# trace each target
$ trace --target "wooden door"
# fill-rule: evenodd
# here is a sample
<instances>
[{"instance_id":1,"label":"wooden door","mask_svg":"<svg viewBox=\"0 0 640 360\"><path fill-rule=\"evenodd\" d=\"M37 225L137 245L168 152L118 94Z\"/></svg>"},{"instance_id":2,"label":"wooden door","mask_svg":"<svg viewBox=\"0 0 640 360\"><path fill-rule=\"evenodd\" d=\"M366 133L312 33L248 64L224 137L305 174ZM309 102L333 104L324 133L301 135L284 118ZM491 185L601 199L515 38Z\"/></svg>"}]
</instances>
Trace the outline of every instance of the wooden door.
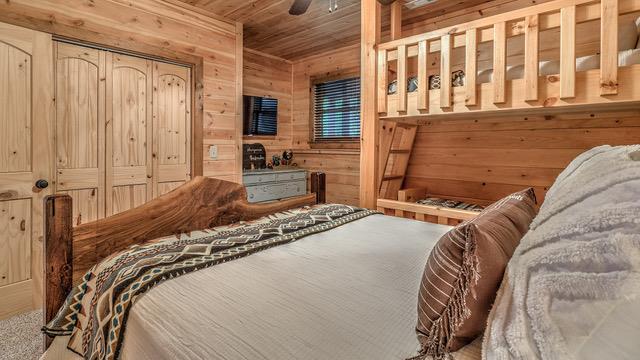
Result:
<instances>
[{"instance_id":1,"label":"wooden door","mask_svg":"<svg viewBox=\"0 0 640 360\"><path fill-rule=\"evenodd\" d=\"M70 194L74 201L73 212L74 224L86 223L104 217L105 201L105 146L104 142L105 114L104 94L105 90L105 72L106 52L65 43L55 42L56 62L56 161L57 191Z\"/></svg>"},{"instance_id":2,"label":"wooden door","mask_svg":"<svg viewBox=\"0 0 640 360\"><path fill-rule=\"evenodd\" d=\"M53 113L54 109L53 90L53 49L50 35L6 24L0 23L0 319L41 306L41 299L43 235L43 198L50 193L52 186L48 186L42 181L35 185L38 180L43 180L50 184L53 180Z\"/></svg>"},{"instance_id":3,"label":"wooden door","mask_svg":"<svg viewBox=\"0 0 640 360\"><path fill-rule=\"evenodd\" d=\"M191 177L190 171L191 167L190 150L191 145L190 68L164 63L154 62L153 81L154 94L153 109L153 130L154 134L153 149L153 185L154 197L158 196L174 189L182 184Z\"/></svg>"},{"instance_id":4,"label":"wooden door","mask_svg":"<svg viewBox=\"0 0 640 360\"><path fill-rule=\"evenodd\" d=\"M107 52L106 85L106 192L106 215L112 215L140 205L153 198L152 129L152 61L145 59Z\"/></svg>"}]
</instances>

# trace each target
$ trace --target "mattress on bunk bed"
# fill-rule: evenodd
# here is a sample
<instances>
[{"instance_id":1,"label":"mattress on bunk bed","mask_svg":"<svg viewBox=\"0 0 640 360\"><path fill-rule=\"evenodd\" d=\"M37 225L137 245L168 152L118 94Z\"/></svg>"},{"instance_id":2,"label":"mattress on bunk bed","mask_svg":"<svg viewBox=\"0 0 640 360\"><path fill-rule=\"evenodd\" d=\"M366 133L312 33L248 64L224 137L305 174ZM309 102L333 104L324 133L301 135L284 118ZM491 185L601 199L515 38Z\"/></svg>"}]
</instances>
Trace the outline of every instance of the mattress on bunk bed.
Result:
<instances>
[{"instance_id":1,"label":"mattress on bunk bed","mask_svg":"<svg viewBox=\"0 0 640 360\"><path fill-rule=\"evenodd\" d=\"M462 201L457 200L440 198L436 197L428 197L415 202L422 205L427 205L448 208L463 210L480 212L485 208L480 205L467 203Z\"/></svg>"},{"instance_id":2,"label":"mattress on bunk bed","mask_svg":"<svg viewBox=\"0 0 640 360\"><path fill-rule=\"evenodd\" d=\"M243 258L191 273L160 284L138 298L131 310L120 359L198 359L403 359L416 354L419 346L414 330L417 319L416 306L421 275L429 253L441 235L452 227L381 215L372 215L324 232L309 236L299 241L269 249ZM57 337L42 359L81 359L78 355L66 350L67 337ZM457 360L479 359L481 339L477 340L454 354Z\"/></svg>"}]
</instances>

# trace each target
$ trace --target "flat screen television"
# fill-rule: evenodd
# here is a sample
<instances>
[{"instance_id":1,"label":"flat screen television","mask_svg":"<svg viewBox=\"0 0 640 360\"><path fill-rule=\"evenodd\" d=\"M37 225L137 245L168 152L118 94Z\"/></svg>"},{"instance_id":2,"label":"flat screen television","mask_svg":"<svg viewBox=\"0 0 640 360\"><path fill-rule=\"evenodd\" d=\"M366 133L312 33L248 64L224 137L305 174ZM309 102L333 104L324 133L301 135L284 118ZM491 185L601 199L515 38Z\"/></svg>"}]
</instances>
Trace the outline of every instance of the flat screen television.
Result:
<instances>
[{"instance_id":1,"label":"flat screen television","mask_svg":"<svg viewBox=\"0 0 640 360\"><path fill-rule=\"evenodd\" d=\"M243 135L277 135L277 111L278 103L277 99L263 97L249 96L243 96Z\"/></svg>"}]
</instances>

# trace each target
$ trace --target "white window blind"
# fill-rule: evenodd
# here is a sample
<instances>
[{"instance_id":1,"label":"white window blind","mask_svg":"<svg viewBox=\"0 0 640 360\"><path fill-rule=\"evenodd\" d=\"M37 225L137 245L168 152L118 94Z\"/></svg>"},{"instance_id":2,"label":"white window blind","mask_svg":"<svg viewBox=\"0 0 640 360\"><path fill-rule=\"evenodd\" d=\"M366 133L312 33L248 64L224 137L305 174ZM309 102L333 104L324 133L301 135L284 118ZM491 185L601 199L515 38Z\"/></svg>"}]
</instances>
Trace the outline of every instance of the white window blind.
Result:
<instances>
[{"instance_id":1,"label":"white window blind","mask_svg":"<svg viewBox=\"0 0 640 360\"><path fill-rule=\"evenodd\" d=\"M314 84L314 125L313 129L314 141L336 141L355 140L359 138L360 134L360 78L350 78Z\"/></svg>"}]
</instances>

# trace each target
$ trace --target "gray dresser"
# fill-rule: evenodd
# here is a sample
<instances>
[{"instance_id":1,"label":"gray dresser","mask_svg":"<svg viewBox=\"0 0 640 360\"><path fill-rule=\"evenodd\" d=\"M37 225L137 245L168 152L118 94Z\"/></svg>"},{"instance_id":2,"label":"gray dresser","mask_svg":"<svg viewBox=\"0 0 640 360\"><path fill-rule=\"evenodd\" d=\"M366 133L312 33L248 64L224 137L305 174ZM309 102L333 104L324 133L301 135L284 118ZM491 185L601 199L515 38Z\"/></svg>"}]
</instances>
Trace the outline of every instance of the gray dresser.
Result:
<instances>
[{"instance_id":1,"label":"gray dresser","mask_svg":"<svg viewBox=\"0 0 640 360\"><path fill-rule=\"evenodd\" d=\"M246 188L249 202L259 202L275 200L306 194L307 190L306 170L298 169L285 169L279 170L262 169L260 170L246 170L243 174L243 183Z\"/></svg>"}]
</instances>

